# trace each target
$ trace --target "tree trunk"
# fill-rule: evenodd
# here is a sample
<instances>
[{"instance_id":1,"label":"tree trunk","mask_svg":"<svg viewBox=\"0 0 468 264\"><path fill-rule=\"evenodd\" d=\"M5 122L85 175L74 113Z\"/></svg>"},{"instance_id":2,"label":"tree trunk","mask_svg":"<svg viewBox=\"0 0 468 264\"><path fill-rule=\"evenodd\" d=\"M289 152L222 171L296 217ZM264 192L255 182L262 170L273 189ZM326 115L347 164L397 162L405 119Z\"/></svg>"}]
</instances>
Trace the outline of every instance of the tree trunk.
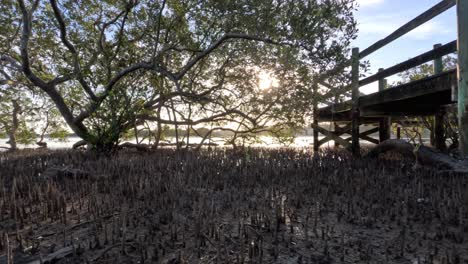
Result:
<instances>
[{"instance_id":1,"label":"tree trunk","mask_svg":"<svg viewBox=\"0 0 468 264\"><path fill-rule=\"evenodd\" d=\"M12 133L10 130L8 133L9 140L7 142L10 146L10 150L13 151L17 150L17 146L16 137L15 133Z\"/></svg>"},{"instance_id":2,"label":"tree trunk","mask_svg":"<svg viewBox=\"0 0 468 264\"><path fill-rule=\"evenodd\" d=\"M8 132L7 132L9 139L8 143L10 146L10 150L17 150L17 145L16 134L19 127L19 115L21 111L21 107L20 106L16 100L12 100L13 105L12 120L12 125Z\"/></svg>"}]
</instances>

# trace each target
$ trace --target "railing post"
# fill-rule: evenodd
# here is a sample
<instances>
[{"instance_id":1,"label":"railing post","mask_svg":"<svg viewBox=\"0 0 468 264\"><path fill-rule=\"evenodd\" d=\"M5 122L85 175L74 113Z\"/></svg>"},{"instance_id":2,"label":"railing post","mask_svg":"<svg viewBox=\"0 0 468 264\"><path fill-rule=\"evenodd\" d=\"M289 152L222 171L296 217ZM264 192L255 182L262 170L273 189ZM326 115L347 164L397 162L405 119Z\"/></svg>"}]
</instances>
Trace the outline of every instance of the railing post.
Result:
<instances>
[{"instance_id":1,"label":"railing post","mask_svg":"<svg viewBox=\"0 0 468 264\"><path fill-rule=\"evenodd\" d=\"M433 133L434 145L438 150L445 151L446 147L445 141L446 142L444 127L444 123L445 111L444 107L439 107L434 117L434 126ZM433 70L434 74L439 74L443 72L443 64L442 57L438 58L433 61ZM433 49L436 49L442 46L442 44L435 44Z\"/></svg>"},{"instance_id":2,"label":"railing post","mask_svg":"<svg viewBox=\"0 0 468 264\"><path fill-rule=\"evenodd\" d=\"M457 14L458 36L457 46L458 48L458 72L458 111L459 133L459 141L460 153L463 157L468 155L468 115L466 105L466 98L468 86L468 0L457 0Z\"/></svg>"},{"instance_id":3,"label":"railing post","mask_svg":"<svg viewBox=\"0 0 468 264\"><path fill-rule=\"evenodd\" d=\"M352 141L351 150L354 156L360 156L359 132L359 115L360 117L359 108L359 48L352 48L352 68L351 72L352 76L352 84L351 82L352 90L352 99L353 103L352 110Z\"/></svg>"},{"instance_id":4,"label":"railing post","mask_svg":"<svg viewBox=\"0 0 468 264\"><path fill-rule=\"evenodd\" d=\"M433 61L433 68L434 74L439 74L443 72L443 64L442 57L439 57ZM442 44L438 43L440 44L435 44L433 47L433 49L436 49L442 46Z\"/></svg>"},{"instance_id":5,"label":"railing post","mask_svg":"<svg viewBox=\"0 0 468 264\"><path fill-rule=\"evenodd\" d=\"M389 117L384 117L379 123L379 141L382 142L388 139L390 139L391 131L391 118ZM378 81L378 88L379 92L382 91L387 88L387 81L384 77ZM381 68L378 70L380 72L384 70Z\"/></svg>"}]
</instances>

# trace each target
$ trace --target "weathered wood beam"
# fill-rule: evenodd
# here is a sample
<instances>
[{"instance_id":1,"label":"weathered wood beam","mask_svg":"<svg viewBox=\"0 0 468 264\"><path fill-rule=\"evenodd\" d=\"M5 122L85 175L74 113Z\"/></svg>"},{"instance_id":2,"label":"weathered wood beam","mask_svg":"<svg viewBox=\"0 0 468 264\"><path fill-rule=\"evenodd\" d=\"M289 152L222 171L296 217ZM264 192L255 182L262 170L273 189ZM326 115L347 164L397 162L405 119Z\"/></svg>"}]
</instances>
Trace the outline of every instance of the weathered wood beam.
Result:
<instances>
[{"instance_id":1,"label":"weathered wood beam","mask_svg":"<svg viewBox=\"0 0 468 264\"><path fill-rule=\"evenodd\" d=\"M452 53L457 51L457 41L453 41L449 43L439 47L437 47L432 50L398 64L386 69L379 72L371 76L365 78L359 81L359 85L362 86L366 85L379 80L380 79L388 77L401 72L412 68L441 57Z\"/></svg>"},{"instance_id":2,"label":"weathered wood beam","mask_svg":"<svg viewBox=\"0 0 468 264\"><path fill-rule=\"evenodd\" d=\"M352 88L352 108L351 112L352 118L352 129L351 133L352 139L352 143L351 150L354 156L360 156L359 135L359 119L360 115L359 110L359 66L359 48L352 48L352 71L351 69L352 76L352 80L351 84Z\"/></svg>"},{"instance_id":3,"label":"weathered wood beam","mask_svg":"<svg viewBox=\"0 0 468 264\"><path fill-rule=\"evenodd\" d=\"M313 125L318 126L319 115L318 110L318 101L317 103L318 96L317 98L318 90L318 84L316 83L314 83L312 88L313 92L314 99L313 104ZM316 153L319 149L318 131L315 129L313 129L313 148Z\"/></svg>"},{"instance_id":4,"label":"weathered wood beam","mask_svg":"<svg viewBox=\"0 0 468 264\"><path fill-rule=\"evenodd\" d=\"M381 142L378 140L368 136L360 135L360 139L363 140L370 142L374 144L378 144Z\"/></svg>"},{"instance_id":5,"label":"weathered wood beam","mask_svg":"<svg viewBox=\"0 0 468 264\"><path fill-rule=\"evenodd\" d=\"M317 147L319 147L329 141L332 140L330 137L327 136L317 141Z\"/></svg>"},{"instance_id":6,"label":"weathered wood beam","mask_svg":"<svg viewBox=\"0 0 468 264\"><path fill-rule=\"evenodd\" d=\"M371 129L364 132L360 133L359 137L362 141L363 140L376 144L379 144L380 141L369 136L370 135L379 131L379 128L377 127L372 129ZM348 141L352 140L352 137L349 137L344 140Z\"/></svg>"},{"instance_id":7,"label":"weathered wood beam","mask_svg":"<svg viewBox=\"0 0 468 264\"><path fill-rule=\"evenodd\" d=\"M451 87L457 85L457 79L455 70L451 70L437 75L432 76L395 87L376 93L364 96L359 98L359 106L363 107L396 101L399 101L438 92L445 91L450 91Z\"/></svg>"},{"instance_id":8,"label":"weathered wood beam","mask_svg":"<svg viewBox=\"0 0 468 264\"><path fill-rule=\"evenodd\" d=\"M390 139L391 131L390 132L391 126L391 118L389 117L384 117L379 123L379 139L381 142L385 140ZM378 88L379 92L382 91L387 88L387 79L383 78L378 80ZM380 68L379 71L380 72L384 70L383 68Z\"/></svg>"},{"instance_id":9,"label":"weathered wood beam","mask_svg":"<svg viewBox=\"0 0 468 264\"><path fill-rule=\"evenodd\" d=\"M339 127L338 124L335 123L335 131L328 131L334 134L335 136L340 137L344 134L349 134L351 129L351 123L347 124L343 127ZM333 138L326 136L325 137L318 141L318 146L320 146L331 140L333 140ZM339 144L340 143L335 141L335 146L338 146Z\"/></svg>"},{"instance_id":10,"label":"weathered wood beam","mask_svg":"<svg viewBox=\"0 0 468 264\"><path fill-rule=\"evenodd\" d=\"M359 58L361 59L367 56L390 43L430 20L435 17L444 12L455 5L455 0L445 0L440 2L423 13L401 27L399 28L388 36L378 41L364 50L359 54ZM465 0L458 0L458 2L462 2Z\"/></svg>"},{"instance_id":11,"label":"weathered wood beam","mask_svg":"<svg viewBox=\"0 0 468 264\"><path fill-rule=\"evenodd\" d=\"M384 117L379 123L379 141L382 142L388 139L390 139L391 135L391 117ZM379 93L381 91L382 91L387 88L387 79L381 78L383 79L379 79L378 86ZM384 70L383 68L380 68L379 71L380 72Z\"/></svg>"},{"instance_id":12,"label":"weathered wood beam","mask_svg":"<svg viewBox=\"0 0 468 264\"><path fill-rule=\"evenodd\" d=\"M444 106L439 107L434 117L434 122L433 126L434 128L432 132L434 137L431 136L431 140L433 137L435 148L441 151L446 151L446 142L444 126L444 120L446 112ZM442 57L440 57L433 60L433 70L434 74L439 74L443 72L443 64ZM441 47L441 44L435 44L434 49Z\"/></svg>"},{"instance_id":13,"label":"weathered wood beam","mask_svg":"<svg viewBox=\"0 0 468 264\"><path fill-rule=\"evenodd\" d=\"M412 68L441 57L455 52L457 51L457 41L455 40L418 56L405 61L365 78L359 81L359 86L363 86L379 80L393 75ZM335 88L329 84L324 81L321 81L320 84L331 90L321 96L325 100L336 95L340 95L350 91L351 89L351 85L347 85L339 88ZM361 97L365 94L360 93Z\"/></svg>"},{"instance_id":14,"label":"weathered wood beam","mask_svg":"<svg viewBox=\"0 0 468 264\"><path fill-rule=\"evenodd\" d=\"M444 120L446 117L446 112L444 107L440 107L437 111L434 117L434 147L439 150L441 151L445 151L447 147L446 144L446 139L444 125Z\"/></svg>"},{"instance_id":15,"label":"weathered wood beam","mask_svg":"<svg viewBox=\"0 0 468 264\"><path fill-rule=\"evenodd\" d=\"M360 136L360 140L362 140L370 142L374 144L379 144L380 141L371 137L365 136ZM353 139L350 137L349 137L344 140L350 141Z\"/></svg>"},{"instance_id":16,"label":"weathered wood beam","mask_svg":"<svg viewBox=\"0 0 468 264\"><path fill-rule=\"evenodd\" d=\"M468 122L467 99L466 100L468 85L468 0L457 0L457 14L458 36L458 65L457 69L458 77L458 108L459 130L459 146L461 155L468 156Z\"/></svg>"},{"instance_id":17,"label":"weathered wood beam","mask_svg":"<svg viewBox=\"0 0 468 264\"><path fill-rule=\"evenodd\" d=\"M340 137L335 135L334 133L323 128L318 125L314 124L311 125L313 129L330 138L347 148L350 147L350 143Z\"/></svg>"}]
</instances>

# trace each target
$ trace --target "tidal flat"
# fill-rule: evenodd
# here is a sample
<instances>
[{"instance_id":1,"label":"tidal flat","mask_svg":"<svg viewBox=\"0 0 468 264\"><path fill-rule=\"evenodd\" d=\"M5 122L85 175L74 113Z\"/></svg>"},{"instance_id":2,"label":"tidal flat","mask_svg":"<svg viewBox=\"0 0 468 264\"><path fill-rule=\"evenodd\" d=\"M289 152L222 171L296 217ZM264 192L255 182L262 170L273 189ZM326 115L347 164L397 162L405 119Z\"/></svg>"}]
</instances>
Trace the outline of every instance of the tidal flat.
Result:
<instances>
[{"instance_id":1,"label":"tidal flat","mask_svg":"<svg viewBox=\"0 0 468 264\"><path fill-rule=\"evenodd\" d=\"M178 151L174 149L165 149L149 152L120 151L110 157L79 151L65 150L19 151L0 155L0 263L45 263L444 263L461 264L468 263L468 176L451 172L440 173L430 168L414 168L412 161L389 155L377 159L355 158L343 150L322 149L318 154L290 149L260 149L221 149L193 151Z\"/></svg>"}]
</instances>

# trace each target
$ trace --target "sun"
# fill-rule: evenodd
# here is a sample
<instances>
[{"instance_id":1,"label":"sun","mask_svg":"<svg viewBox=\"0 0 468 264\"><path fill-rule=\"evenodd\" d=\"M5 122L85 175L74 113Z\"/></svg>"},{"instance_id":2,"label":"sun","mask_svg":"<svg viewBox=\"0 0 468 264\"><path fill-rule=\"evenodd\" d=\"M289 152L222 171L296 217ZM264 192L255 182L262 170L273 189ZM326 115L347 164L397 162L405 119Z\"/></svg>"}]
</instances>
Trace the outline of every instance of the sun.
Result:
<instances>
[{"instance_id":1,"label":"sun","mask_svg":"<svg viewBox=\"0 0 468 264\"><path fill-rule=\"evenodd\" d=\"M260 71L258 75L258 88L261 90L265 90L269 89L273 87L277 87L278 85L278 80L269 73L264 71Z\"/></svg>"}]
</instances>

